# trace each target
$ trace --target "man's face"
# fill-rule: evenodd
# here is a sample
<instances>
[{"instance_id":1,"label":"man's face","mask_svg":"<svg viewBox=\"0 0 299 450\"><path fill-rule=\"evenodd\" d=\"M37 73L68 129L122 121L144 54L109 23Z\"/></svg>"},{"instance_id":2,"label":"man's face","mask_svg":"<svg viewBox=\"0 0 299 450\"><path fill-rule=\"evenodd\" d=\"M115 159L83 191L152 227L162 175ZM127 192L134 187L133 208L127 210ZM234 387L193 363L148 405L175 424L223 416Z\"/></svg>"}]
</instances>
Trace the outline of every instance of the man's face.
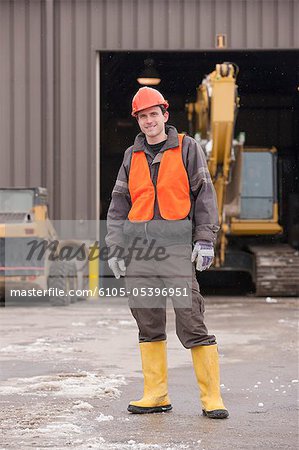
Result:
<instances>
[{"instance_id":1,"label":"man's face","mask_svg":"<svg viewBox=\"0 0 299 450\"><path fill-rule=\"evenodd\" d=\"M164 134L165 130L165 123L167 122L169 115L167 111L163 114L161 109L158 105L153 107L147 108L139 112L137 118L138 123L141 130L146 136L152 139L159 136Z\"/></svg>"}]
</instances>

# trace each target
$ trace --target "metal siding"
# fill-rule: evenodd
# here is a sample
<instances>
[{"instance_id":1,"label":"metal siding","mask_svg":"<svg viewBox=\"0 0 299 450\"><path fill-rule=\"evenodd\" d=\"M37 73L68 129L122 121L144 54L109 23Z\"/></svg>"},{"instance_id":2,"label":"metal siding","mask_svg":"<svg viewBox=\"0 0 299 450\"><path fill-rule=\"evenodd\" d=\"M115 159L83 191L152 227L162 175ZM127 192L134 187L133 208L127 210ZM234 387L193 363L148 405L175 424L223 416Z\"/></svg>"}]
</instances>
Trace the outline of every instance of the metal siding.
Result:
<instances>
[{"instance_id":1,"label":"metal siding","mask_svg":"<svg viewBox=\"0 0 299 450\"><path fill-rule=\"evenodd\" d=\"M121 10L122 12L121 5L121 0L107 0L109 1L103 0L106 4L106 48L113 50L120 49L122 48L121 41ZM126 10L124 10L125 18L127 20ZM127 33L127 29L125 28L123 33Z\"/></svg>"},{"instance_id":2,"label":"metal siding","mask_svg":"<svg viewBox=\"0 0 299 450\"><path fill-rule=\"evenodd\" d=\"M173 8L177 8L177 0L175 0L169 4L169 0L152 0L152 29L150 30L152 34L152 48L156 50L161 50L169 48L169 35L171 34L169 31L169 17L170 13L169 10ZM177 46L171 48L178 48Z\"/></svg>"},{"instance_id":3,"label":"metal siding","mask_svg":"<svg viewBox=\"0 0 299 450\"><path fill-rule=\"evenodd\" d=\"M231 26L230 31L228 46L232 48L245 47L246 39L246 23L245 19L246 15L246 6L245 2L237 0L232 0L231 2L230 13L231 17L230 18L230 22Z\"/></svg>"},{"instance_id":4,"label":"metal siding","mask_svg":"<svg viewBox=\"0 0 299 450\"><path fill-rule=\"evenodd\" d=\"M183 3L184 11L184 15L183 40L184 44L187 48L195 50L198 48L197 43L198 29L198 25L197 6L195 1L190 1L187 6L185 2Z\"/></svg>"},{"instance_id":5,"label":"metal siding","mask_svg":"<svg viewBox=\"0 0 299 450\"><path fill-rule=\"evenodd\" d=\"M61 82L60 86L59 105L61 116L60 147L60 160L61 168L59 181L61 188L61 202L60 217L64 219L68 219L72 217L73 212L72 208L71 195L73 195L72 188L72 179L74 175L72 172L73 151L72 144L74 135L74 131L72 119L73 113L75 107L72 88L77 77L73 77L72 68L72 63L74 56L74 44L72 27L74 26L71 13L73 3L69 2L61 1L60 22L61 33L60 38L60 71L59 75ZM81 109L76 111L81 117L84 121Z\"/></svg>"},{"instance_id":6,"label":"metal siding","mask_svg":"<svg viewBox=\"0 0 299 450\"><path fill-rule=\"evenodd\" d=\"M136 30L136 37L137 41L136 45L136 49L142 49L146 48L150 49L153 48L153 41L152 37L153 27L153 10L151 1L137 0L137 6L136 4L137 12L136 16L137 18L137 23L135 24Z\"/></svg>"},{"instance_id":7,"label":"metal siding","mask_svg":"<svg viewBox=\"0 0 299 450\"><path fill-rule=\"evenodd\" d=\"M90 153L89 137L91 133L88 110L90 109L88 86L90 85L89 74L90 61L88 57L90 53L90 41L88 31L88 23L89 9L87 3L82 3L76 11L76 19L74 23L74 29L76 33L74 45L74 55L73 68L72 72L75 77L73 80L73 91L72 95L74 100L73 111L73 151L76 156L73 163L72 188L74 203L73 207L76 212L77 217L86 217L88 213L88 185L90 182L88 175L88 156ZM84 21L81 20L84 16Z\"/></svg>"},{"instance_id":8,"label":"metal siding","mask_svg":"<svg viewBox=\"0 0 299 450\"><path fill-rule=\"evenodd\" d=\"M294 0L293 3L293 13L291 16L291 17L293 21L290 25L292 26L293 32L293 42L291 42L291 47L299 48L299 28L298 24L299 20L299 2L298 0Z\"/></svg>"},{"instance_id":9,"label":"metal siding","mask_svg":"<svg viewBox=\"0 0 299 450\"><path fill-rule=\"evenodd\" d=\"M128 48L136 48L136 43L137 39L136 32L137 27L136 26L136 7L137 3L136 0L122 0L121 5L122 9L121 10L121 23L120 30L121 34L120 39L123 47Z\"/></svg>"},{"instance_id":10,"label":"metal siding","mask_svg":"<svg viewBox=\"0 0 299 450\"><path fill-rule=\"evenodd\" d=\"M215 3L215 14L214 18L215 24L215 34L224 34L229 35L229 21L230 5L230 1L222 0L216 0ZM214 39L214 44L215 42L215 37Z\"/></svg>"},{"instance_id":11,"label":"metal siding","mask_svg":"<svg viewBox=\"0 0 299 450\"><path fill-rule=\"evenodd\" d=\"M12 146L10 128L11 120L11 97L10 95L11 91L10 87L11 81L11 70L10 62L11 58L10 51L10 11L8 6L8 2L3 2L0 17L0 31L1 53L3 59L0 65L0 87L1 91L0 114L0 135L1 133L0 146L1 161L0 168L0 178L2 186L9 186L11 183L11 179L10 175L11 171L11 156Z\"/></svg>"},{"instance_id":12,"label":"metal siding","mask_svg":"<svg viewBox=\"0 0 299 450\"><path fill-rule=\"evenodd\" d=\"M278 2L278 19L279 17L278 24L277 33L278 47L287 48L292 47L294 29L293 24L293 16L292 12L293 8L293 0L287 0L284 3Z\"/></svg>"},{"instance_id":13,"label":"metal siding","mask_svg":"<svg viewBox=\"0 0 299 450\"><path fill-rule=\"evenodd\" d=\"M42 115L41 108L42 89L41 70L41 64L34 64L35 55L41 55L41 7L40 3L37 8L35 2L31 1L28 6L28 25L29 29L28 38L28 51L26 80L27 90L27 98L26 102L27 120L26 129L28 126L27 141L26 162L26 185L38 186L43 184L42 175L43 171L42 167L45 163L41 157L43 152L37 152L36 149L41 149L41 127L35 125L39 122Z\"/></svg>"},{"instance_id":14,"label":"metal siding","mask_svg":"<svg viewBox=\"0 0 299 450\"><path fill-rule=\"evenodd\" d=\"M55 68L54 63L54 21L53 0L51 0L42 4L41 15L43 33L42 40L41 70L42 82L42 92L41 103L42 107L41 128L42 174L42 184L48 188L49 198L49 216L58 218L54 213L54 205L56 205L58 195L56 193L54 181L54 93L54 73ZM34 149L36 154L36 149Z\"/></svg>"},{"instance_id":15,"label":"metal siding","mask_svg":"<svg viewBox=\"0 0 299 450\"><path fill-rule=\"evenodd\" d=\"M278 4L277 0L269 0L263 3L261 7L262 29L263 30L262 35L262 40L261 45L264 49L274 44L276 48L278 44L277 35L278 37Z\"/></svg>"},{"instance_id":16,"label":"metal siding","mask_svg":"<svg viewBox=\"0 0 299 450\"><path fill-rule=\"evenodd\" d=\"M262 25L261 27L262 11L261 9L264 2L260 2L260 0L245 0L246 16L246 48L252 48L256 49L261 48L262 38Z\"/></svg>"},{"instance_id":17,"label":"metal siding","mask_svg":"<svg viewBox=\"0 0 299 450\"><path fill-rule=\"evenodd\" d=\"M166 44L167 48L171 47L174 48L180 49L185 47L184 36L184 11L183 7L184 3L180 0L175 0L168 2L168 8L164 8L167 19L165 28L167 29ZM165 6L167 6L167 2L165 2ZM163 4L163 0L161 0L161 1ZM163 18L160 19L163 20Z\"/></svg>"},{"instance_id":18,"label":"metal siding","mask_svg":"<svg viewBox=\"0 0 299 450\"><path fill-rule=\"evenodd\" d=\"M211 47L215 49L215 4L214 0L209 1L211 2L204 1L200 1L199 4L200 8L199 9L199 49L201 48L206 49Z\"/></svg>"},{"instance_id":19,"label":"metal siding","mask_svg":"<svg viewBox=\"0 0 299 450\"><path fill-rule=\"evenodd\" d=\"M0 177L2 186L46 185L49 191L51 217L59 218L94 218L96 197L95 186L96 136L95 107L95 72L96 50L209 50L215 48L215 33L227 33L228 49L299 48L299 29L297 25L299 14L299 0L79 0L75 1L67 0L2 0L0 4L1 62L1 154Z\"/></svg>"},{"instance_id":20,"label":"metal siding","mask_svg":"<svg viewBox=\"0 0 299 450\"><path fill-rule=\"evenodd\" d=\"M26 186L26 154L28 153L27 142L27 133L29 133L28 127L26 130L26 100L28 101L26 81L26 72L28 61L28 55L26 54L25 23L25 3L22 2L15 5L13 13L14 39L13 43L14 65L14 69L12 74L12 78L14 93L14 103L13 107L14 113L13 121L14 143L14 165L13 163L14 178L13 183L20 186Z\"/></svg>"}]
</instances>

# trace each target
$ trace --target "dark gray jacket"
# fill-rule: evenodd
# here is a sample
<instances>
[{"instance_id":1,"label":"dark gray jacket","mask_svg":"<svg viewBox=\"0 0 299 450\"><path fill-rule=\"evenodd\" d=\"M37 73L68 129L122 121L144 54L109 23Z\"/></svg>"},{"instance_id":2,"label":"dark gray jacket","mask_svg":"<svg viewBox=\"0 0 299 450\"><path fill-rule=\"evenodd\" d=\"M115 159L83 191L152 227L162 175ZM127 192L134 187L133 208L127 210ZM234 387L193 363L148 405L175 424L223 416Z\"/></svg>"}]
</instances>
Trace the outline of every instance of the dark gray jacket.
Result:
<instances>
[{"instance_id":1,"label":"dark gray jacket","mask_svg":"<svg viewBox=\"0 0 299 450\"><path fill-rule=\"evenodd\" d=\"M106 244L111 249L116 246L123 247L126 241L125 236L136 233L141 236L148 238L147 232L151 225L153 231L155 223L162 226L164 232L170 221L166 221L161 217L157 200L155 202L153 223L131 224L127 218L132 205L128 185L128 179L131 160L133 152L143 150L148 162L152 181L155 186L156 184L160 162L164 152L178 146L178 131L172 126L166 126L167 140L159 153L155 155L145 146L145 136L142 132L136 136L134 144L125 151L124 158L112 193L112 197L107 216L107 229ZM205 240L215 243L218 230L218 214L216 197L204 153L199 144L191 137L185 136L183 140L182 153L183 160L189 179L190 189L191 211L186 219L192 226L192 237L190 233L190 241ZM179 243L179 236L173 240ZM179 221L181 225L183 221Z\"/></svg>"}]
</instances>

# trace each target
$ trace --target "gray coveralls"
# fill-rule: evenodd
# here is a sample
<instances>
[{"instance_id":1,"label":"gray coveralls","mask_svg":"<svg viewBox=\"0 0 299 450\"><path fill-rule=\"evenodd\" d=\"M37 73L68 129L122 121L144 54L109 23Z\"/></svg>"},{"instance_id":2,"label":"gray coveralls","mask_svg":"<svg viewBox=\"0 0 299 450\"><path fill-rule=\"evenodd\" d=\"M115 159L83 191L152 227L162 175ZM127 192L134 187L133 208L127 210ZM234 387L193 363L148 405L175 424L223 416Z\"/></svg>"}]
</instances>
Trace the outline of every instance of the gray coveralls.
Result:
<instances>
[{"instance_id":1,"label":"gray coveralls","mask_svg":"<svg viewBox=\"0 0 299 450\"><path fill-rule=\"evenodd\" d=\"M180 222L180 226L188 225L191 232L187 243L185 233L167 233L167 227L170 223L161 217L156 199L152 224L161 224L160 229L165 228L166 234L172 236L167 239L167 249L168 259L164 261L157 261L153 258L149 261L137 261L133 258L127 267L126 276L126 288L132 292L133 288L168 287L177 287L179 282L179 286L187 288L190 295L189 302L185 307L173 301L176 318L176 333L184 347L191 348L200 345L216 345L216 339L214 335L209 335L204 322L204 300L199 291L194 265L186 273L186 277L180 275L191 260L192 241L203 240L215 243L218 229L219 231L217 205L215 192L207 166L205 156L199 144L192 137L184 136L182 150L183 161L189 178L191 207L188 217ZM115 247L125 248L131 245L133 239L137 236L145 242L149 239L144 224L133 224L128 221L128 214L132 205L128 185L128 179L132 154L135 151L144 150L149 166L152 182L156 185L159 167L163 152L178 146L178 139L177 130L172 126L166 126L167 140L158 154L154 155L145 144L145 136L142 132L138 134L133 145L126 150L112 194L112 198L107 217L107 229L106 243L112 253ZM165 340L166 311L165 304L166 299L162 297L142 298L129 295L129 306L139 328L139 342L148 342ZM155 234L154 236L157 247L161 243ZM179 271L180 277L176 277Z\"/></svg>"}]
</instances>

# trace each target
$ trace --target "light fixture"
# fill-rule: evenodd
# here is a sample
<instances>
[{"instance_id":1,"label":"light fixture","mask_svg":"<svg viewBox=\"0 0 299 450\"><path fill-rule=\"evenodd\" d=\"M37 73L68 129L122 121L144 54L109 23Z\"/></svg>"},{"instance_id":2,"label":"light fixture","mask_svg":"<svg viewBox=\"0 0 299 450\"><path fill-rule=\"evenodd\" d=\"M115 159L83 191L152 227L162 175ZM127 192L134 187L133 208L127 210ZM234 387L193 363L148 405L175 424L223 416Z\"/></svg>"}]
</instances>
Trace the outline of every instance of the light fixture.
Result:
<instances>
[{"instance_id":1,"label":"light fixture","mask_svg":"<svg viewBox=\"0 0 299 450\"><path fill-rule=\"evenodd\" d=\"M223 48L227 48L227 35L225 34L216 34L216 48L223 49Z\"/></svg>"},{"instance_id":2,"label":"light fixture","mask_svg":"<svg viewBox=\"0 0 299 450\"><path fill-rule=\"evenodd\" d=\"M142 85L158 85L161 81L160 75L154 67L154 60L149 58L150 59L145 59L144 62L145 67L138 78L137 79L138 83Z\"/></svg>"}]
</instances>

